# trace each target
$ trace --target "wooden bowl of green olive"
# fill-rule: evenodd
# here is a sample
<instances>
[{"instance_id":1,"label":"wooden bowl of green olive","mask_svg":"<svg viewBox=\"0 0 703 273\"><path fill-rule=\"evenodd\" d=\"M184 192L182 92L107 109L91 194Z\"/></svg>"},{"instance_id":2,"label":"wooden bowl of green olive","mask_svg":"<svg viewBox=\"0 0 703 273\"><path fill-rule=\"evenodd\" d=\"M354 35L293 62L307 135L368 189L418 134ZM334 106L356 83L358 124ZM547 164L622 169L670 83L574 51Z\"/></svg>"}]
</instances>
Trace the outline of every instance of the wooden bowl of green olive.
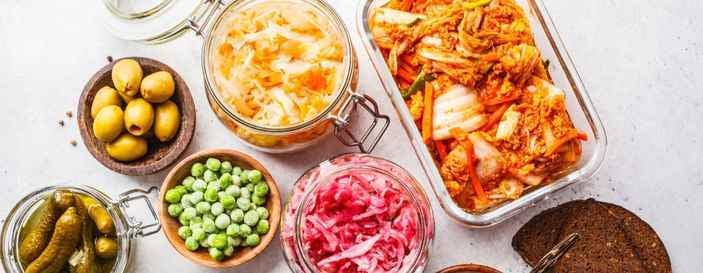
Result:
<instances>
[{"instance_id":1,"label":"wooden bowl of green olive","mask_svg":"<svg viewBox=\"0 0 703 273\"><path fill-rule=\"evenodd\" d=\"M188 87L183 79L170 67L156 60L140 57L131 57L114 60L108 56L109 63L102 68L88 81L81 95L78 107L78 123L83 141L87 149L101 164L114 171L128 175L145 175L157 172L172 164L187 147L191 141L195 127L195 106Z\"/></svg>"},{"instance_id":2,"label":"wooden bowl of green olive","mask_svg":"<svg viewBox=\"0 0 703 273\"><path fill-rule=\"evenodd\" d=\"M169 242L181 255L198 264L214 268L231 268L251 260L264 251L274 237L279 223L281 212L280 194L276 182L263 165L252 157L238 151L227 149L212 149L202 151L187 157L176 165L169 173L161 186L159 215L163 230Z\"/></svg>"}]
</instances>

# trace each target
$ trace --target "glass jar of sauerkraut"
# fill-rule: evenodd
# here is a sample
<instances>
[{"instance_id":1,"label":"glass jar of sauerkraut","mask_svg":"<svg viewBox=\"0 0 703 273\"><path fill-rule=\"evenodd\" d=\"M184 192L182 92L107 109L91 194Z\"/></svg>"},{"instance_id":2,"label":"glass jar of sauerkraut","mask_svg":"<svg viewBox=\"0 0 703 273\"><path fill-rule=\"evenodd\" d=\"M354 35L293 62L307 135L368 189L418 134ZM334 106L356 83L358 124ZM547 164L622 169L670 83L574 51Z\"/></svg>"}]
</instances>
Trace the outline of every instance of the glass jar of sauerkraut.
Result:
<instances>
[{"instance_id":1,"label":"glass jar of sauerkraut","mask_svg":"<svg viewBox=\"0 0 703 273\"><path fill-rule=\"evenodd\" d=\"M145 1L105 0L103 12L108 28L116 35L124 39L148 43L165 43L191 30L205 39L201 56L207 98L211 107L221 122L246 144L263 151L277 153L294 151L310 146L332 131L344 145L357 147L363 152L370 152L388 127L389 118L379 112L376 102L370 97L356 91L358 74L357 60L348 31L331 6L322 0L178 0L155 0ZM351 113L359 107L374 117L372 123L358 136L348 131Z\"/></svg>"},{"instance_id":2,"label":"glass jar of sauerkraut","mask_svg":"<svg viewBox=\"0 0 703 273\"><path fill-rule=\"evenodd\" d=\"M339 272L395 272L399 273L422 272L427 263L434 235L434 220L429 202L419 183L403 168L385 159L365 154L352 153L341 155L323 162L303 174L296 182L291 196L286 204L281 223L281 241L285 258L292 271L298 273Z\"/></svg>"},{"instance_id":3,"label":"glass jar of sauerkraut","mask_svg":"<svg viewBox=\"0 0 703 273\"><path fill-rule=\"evenodd\" d=\"M369 97L355 91L358 75L357 61L349 35L340 18L327 3L316 0L275 0L271 1L245 0L236 1L225 8L223 12L211 25L203 51L203 66L205 73L205 84L210 105L222 123L246 143L265 152L290 152L310 146L333 130L344 144L358 147L363 151L372 150L388 123L388 117L379 113L376 103ZM375 121L361 138L355 137L346 130L351 112L355 109L355 105L360 105L374 117ZM380 125L381 133L372 134L375 125Z\"/></svg>"}]
</instances>

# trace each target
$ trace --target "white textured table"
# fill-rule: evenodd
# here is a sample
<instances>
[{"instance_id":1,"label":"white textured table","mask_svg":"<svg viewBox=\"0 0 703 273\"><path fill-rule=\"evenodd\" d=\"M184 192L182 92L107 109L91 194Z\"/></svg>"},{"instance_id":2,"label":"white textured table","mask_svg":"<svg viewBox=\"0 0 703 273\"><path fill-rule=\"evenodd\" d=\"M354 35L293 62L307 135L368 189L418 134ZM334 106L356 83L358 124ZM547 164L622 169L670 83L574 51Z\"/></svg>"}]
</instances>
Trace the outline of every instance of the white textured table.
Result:
<instances>
[{"instance_id":1,"label":"white textured table","mask_svg":"<svg viewBox=\"0 0 703 273\"><path fill-rule=\"evenodd\" d=\"M671 255L675 272L696 272L703 268L703 103L703 30L699 23L703 2L696 0L663 1L649 0L624 0L565 1L545 0L573 57L606 127L610 143L604 166L593 181L567 190L516 217L490 229L470 230L451 222L431 195L437 222L437 236L427 273L451 264L466 262L487 264L508 272L526 272L527 267L510 246L510 239L521 224L543 209L570 199L593 197L625 206L645 219L659 232ZM319 146L297 154L278 156L262 154L244 147L218 122L206 103L200 66L200 39L190 34L165 45L149 46L120 40L103 31L96 10L101 1L0 0L0 176L0 217L4 217L19 198L30 191L50 184L67 183L94 185L113 195L131 188L159 185L166 172L144 177L130 177L111 172L95 161L81 143L76 121L63 116L66 111L75 111L79 95L87 79L105 63L105 56L144 56L161 60L179 71L191 88L198 112L195 138L186 153L213 147L232 147L253 154L267 164L287 196L293 182L305 169L341 151L333 138ZM182 258L160 234L139 241L132 272L211 272ZM378 88L379 83L354 28L356 0L332 1L352 33L360 60L361 88L375 96L386 113L393 112L389 100ZM395 161L424 178L398 121L393 117L392 126L375 153ZM260 258L242 267L228 272L288 272L277 239ZM75 148L68 143L71 139L80 141ZM59 127L58 120L66 120L66 127Z\"/></svg>"}]
</instances>

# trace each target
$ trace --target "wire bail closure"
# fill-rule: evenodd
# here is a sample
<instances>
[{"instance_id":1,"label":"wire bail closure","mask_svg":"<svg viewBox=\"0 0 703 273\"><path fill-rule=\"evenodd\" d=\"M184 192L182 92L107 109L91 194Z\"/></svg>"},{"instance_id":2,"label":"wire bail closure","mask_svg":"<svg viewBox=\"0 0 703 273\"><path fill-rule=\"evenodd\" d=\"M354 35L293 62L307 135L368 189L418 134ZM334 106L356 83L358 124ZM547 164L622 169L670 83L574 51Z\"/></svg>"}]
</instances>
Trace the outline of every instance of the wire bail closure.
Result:
<instances>
[{"instance_id":1,"label":"wire bail closure","mask_svg":"<svg viewBox=\"0 0 703 273\"><path fill-rule=\"evenodd\" d=\"M378 105L374 99L367 95L349 90L350 96L341 107L338 115L331 116L335 123L334 133L338 140L346 146L352 147L356 147L363 153L369 153L373 151L389 126L390 120L388 116L380 113ZM350 121L351 114L356 110L357 106L361 106L364 110L373 116L373 120L360 137L355 136L348 128ZM371 139L368 144L367 141L380 125L377 133Z\"/></svg>"},{"instance_id":2,"label":"wire bail closure","mask_svg":"<svg viewBox=\"0 0 703 273\"><path fill-rule=\"evenodd\" d=\"M157 214L151 202L147 195L158 190L158 187L152 187L147 190L139 189L139 188L130 190L120 194L117 204L122 209L128 224L128 234L130 238L142 237L154 234L160 231L161 225ZM130 203L139 199L143 199L154 221L146 224L142 221L136 219L135 217L128 215L124 209L129 207Z\"/></svg>"}]
</instances>

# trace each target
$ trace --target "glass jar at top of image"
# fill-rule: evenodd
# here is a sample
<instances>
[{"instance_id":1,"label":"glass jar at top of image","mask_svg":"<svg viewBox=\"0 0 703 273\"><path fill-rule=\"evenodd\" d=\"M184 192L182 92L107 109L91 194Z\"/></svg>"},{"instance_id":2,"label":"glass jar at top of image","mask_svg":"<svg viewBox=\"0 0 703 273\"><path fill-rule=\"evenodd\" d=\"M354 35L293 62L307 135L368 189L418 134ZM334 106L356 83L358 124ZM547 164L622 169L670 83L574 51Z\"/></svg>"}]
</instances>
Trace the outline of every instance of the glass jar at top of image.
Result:
<instances>
[{"instance_id":1,"label":"glass jar at top of image","mask_svg":"<svg viewBox=\"0 0 703 273\"><path fill-rule=\"evenodd\" d=\"M87 186L50 186L33 192L22 198L10 211L4 222L0 239L0 257L5 273L22 273L33 267L34 272L42 272L43 268L59 266L63 269L68 263L77 268L81 266L103 273L107 272L120 273L128 271L135 246L133 240L156 233L161 227L152 205L147 196L150 192L155 192L155 187L147 191L135 189L120 194L117 200L111 198L100 190ZM131 205L135 205L135 200L144 202L151 219L145 223L129 215L126 209ZM65 246L51 244L75 244L75 250L71 250L70 258L65 257L66 253L58 250ZM58 201L57 193L77 199L70 202ZM68 230L79 228L82 234L68 234ZM48 233L36 229L38 228L51 228ZM84 233L84 228L92 228L91 232ZM37 234L44 232L49 238ZM44 244L40 249L35 246ZM93 254L85 254L88 250ZM30 256L31 262L26 261ZM55 216L48 216L52 212ZM82 243L89 241L88 245Z\"/></svg>"},{"instance_id":2,"label":"glass jar at top of image","mask_svg":"<svg viewBox=\"0 0 703 273\"><path fill-rule=\"evenodd\" d=\"M303 174L294 185L293 192L286 204L281 223L281 243L286 261L291 270L296 273L339 272L381 272L410 273L423 272L428 260L435 232L434 220L429 201L417 180L401 167L387 160L366 154L351 153L341 155L321 163Z\"/></svg>"},{"instance_id":3,"label":"glass jar at top of image","mask_svg":"<svg viewBox=\"0 0 703 273\"><path fill-rule=\"evenodd\" d=\"M339 16L325 0L241 0L172 1L164 0L129 8L110 2L128 2L124 0L105 0L108 25L112 32L123 38L148 43L160 43L168 41L191 29L204 39L201 59L206 94L210 107L221 122L236 136L249 146L265 152L276 153L292 152L311 146L332 133L346 146L358 147L362 152L370 152L377 144L389 124L388 116L381 114L375 100L357 90L358 72L357 58L348 32ZM357 109L363 110L373 120L358 135L349 130L352 114ZM144 16L125 16L141 9ZM160 10L149 13L153 9Z\"/></svg>"}]
</instances>

